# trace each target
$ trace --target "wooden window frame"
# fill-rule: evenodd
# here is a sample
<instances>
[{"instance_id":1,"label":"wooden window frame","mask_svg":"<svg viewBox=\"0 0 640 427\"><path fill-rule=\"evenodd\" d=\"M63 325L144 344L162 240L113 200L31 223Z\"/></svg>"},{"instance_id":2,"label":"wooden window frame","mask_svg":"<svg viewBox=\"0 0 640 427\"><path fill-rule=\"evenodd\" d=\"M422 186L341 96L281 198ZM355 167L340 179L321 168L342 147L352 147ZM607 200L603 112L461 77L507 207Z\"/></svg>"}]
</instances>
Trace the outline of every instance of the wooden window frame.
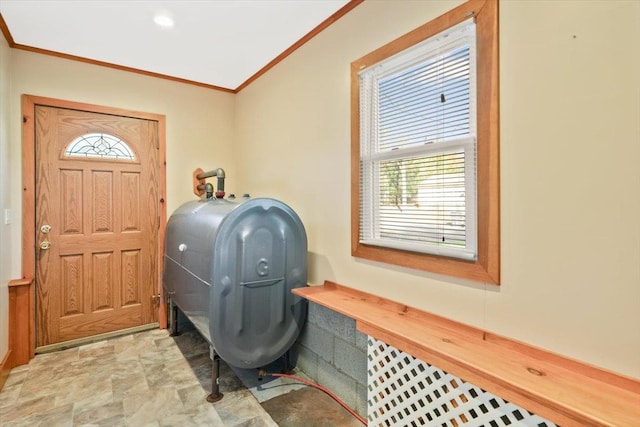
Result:
<instances>
[{"instance_id":1,"label":"wooden window frame","mask_svg":"<svg viewBox=\"0 0 640 427\"><path fill-rule=\"evenodd\" d=\"M351 63L351 254L355 257L487 283L500 285L500 240L499 153L499 74L498 39L498 0L469 0L463 4ZM360 94L358 72L472 17L476 18L477 64L477 176L477 260L471 261L362 244L359 240L360 230Z\"/></svg>"}]
</instances>

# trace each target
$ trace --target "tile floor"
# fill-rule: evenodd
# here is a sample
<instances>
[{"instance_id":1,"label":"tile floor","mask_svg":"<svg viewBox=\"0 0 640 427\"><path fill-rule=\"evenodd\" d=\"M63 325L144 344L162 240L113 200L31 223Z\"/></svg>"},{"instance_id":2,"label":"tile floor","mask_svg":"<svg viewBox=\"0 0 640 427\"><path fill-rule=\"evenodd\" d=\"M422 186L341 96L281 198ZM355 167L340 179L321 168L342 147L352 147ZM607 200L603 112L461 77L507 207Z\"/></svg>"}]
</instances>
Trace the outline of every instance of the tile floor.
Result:
<instances>
[{"instance_id":1,"label":"tile floor","mask_svg":"<svg viewBox=\"0 0 640 427\"><path fill-rule=\"evenodd\" d=\"M28 364L13 369L0 394L0 426L47 426L121 426L128 427L149 426L290 427L362 427L361 423L324 393L289 379L277 378L258 380L256 370L232 369L221 361L219 384L224 396L222 400L212 404L205 401L211 387L211 363L208 345L195 329L187 327L176 337L171 337L166 330L152 330L102 341L57 352L38 355ZM272 373L281 370L281 361L264 368Z\"/></svg>"},{"instance_id":2,"label":"tile floor","mask_svg":"<svg viewBox=\"0 0 640 427\"><path fill-rule=\"evenodd\" d=\"M221 401L211 404L205 400L211 386L211 364L208 353L208 346L194 330L184 332L174 340L166 330L150 330L48 354L37 355L28 365L14 368L0 394L0 426L8 426L206 426L251 427L278 426L252 394L225 363L221 364L220 389L225 395Z\"/></svg>"}]
</instances>

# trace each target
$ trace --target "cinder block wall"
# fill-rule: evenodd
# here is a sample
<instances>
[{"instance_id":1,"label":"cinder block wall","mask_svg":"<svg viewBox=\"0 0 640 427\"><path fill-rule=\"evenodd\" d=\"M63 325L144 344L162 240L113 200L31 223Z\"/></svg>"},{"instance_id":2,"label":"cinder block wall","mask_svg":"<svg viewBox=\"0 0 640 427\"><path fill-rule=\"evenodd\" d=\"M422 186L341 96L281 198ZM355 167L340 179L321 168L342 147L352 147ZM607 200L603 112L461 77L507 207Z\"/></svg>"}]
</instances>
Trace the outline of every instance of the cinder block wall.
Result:
<instances>
[{"instance_id":1,"label":"cinder block wall","mask_svg":"<svg viewBox=\"0 0 640 427\"><path fill-rule=\"evenodd\" d=\"M296 367L315 382L331 390L353 409L366 419L367 413L367 336L357 331L355 327L355 320L317 304L309 301L308 312L308 318L300 337L295 345L296 361Z\"/></svg>"}]
</instances>

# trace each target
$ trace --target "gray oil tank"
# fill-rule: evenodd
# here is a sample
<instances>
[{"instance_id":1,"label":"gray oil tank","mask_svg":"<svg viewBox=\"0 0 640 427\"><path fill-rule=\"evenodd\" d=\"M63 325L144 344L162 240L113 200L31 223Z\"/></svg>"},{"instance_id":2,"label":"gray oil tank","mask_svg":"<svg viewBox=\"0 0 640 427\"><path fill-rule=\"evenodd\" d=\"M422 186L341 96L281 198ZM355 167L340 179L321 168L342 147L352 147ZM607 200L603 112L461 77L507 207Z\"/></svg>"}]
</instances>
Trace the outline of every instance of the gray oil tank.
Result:
<instances>
[{"instance_id":1,"label":"gray oil tank","mask_svg":"<svg viewBox=\"0 0 640 427\"><path fill-rule=\"evenodd\" d=\"M175 303L209 343L215 353L229 364L242 368L255 368L269 364L284 354L298 337L306 316L306 302L291 293L291 289L307 285L307 239L303 224L293 210L282 202L267 198L251 199L240 203L219 198L189 202L181 206L171 215L166 228L164 286L170 300Z\"/></svg>"}]
</instances>

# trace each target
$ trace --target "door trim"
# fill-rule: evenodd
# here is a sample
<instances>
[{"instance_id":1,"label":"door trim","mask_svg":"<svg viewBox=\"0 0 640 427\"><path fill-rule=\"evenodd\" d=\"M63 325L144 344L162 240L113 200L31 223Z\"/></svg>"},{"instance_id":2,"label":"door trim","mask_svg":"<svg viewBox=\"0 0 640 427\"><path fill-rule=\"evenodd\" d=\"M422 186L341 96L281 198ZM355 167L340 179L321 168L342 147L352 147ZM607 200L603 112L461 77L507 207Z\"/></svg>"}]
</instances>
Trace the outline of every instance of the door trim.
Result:
<instances>
[{"instance_id":1,"label":"door trim","mask_svg":"<svg viewBox=\"0 0 640 427\"><path fill-rule=\"evenodd\" d=\"M165 229L167 217L166 208L166 117L162 115L63 100L24 94L22 98L22 189L23 193L22 202L23 221L22 226L22 278L35 278L35 254L36 250L35 233L35 126L34 114L36 106L44 106L84 111L121 116L154 121L158 122L158 190L159 204L158 261L157 293L161 295L158 318L160 328L166 328L167 318L165 299L162 290L162 279ZM34 314L30 320L29 329L30 345L29 354L32 359L35 354L35 295L29 299L29 312Z\"/></svg>"}]
</instances>

